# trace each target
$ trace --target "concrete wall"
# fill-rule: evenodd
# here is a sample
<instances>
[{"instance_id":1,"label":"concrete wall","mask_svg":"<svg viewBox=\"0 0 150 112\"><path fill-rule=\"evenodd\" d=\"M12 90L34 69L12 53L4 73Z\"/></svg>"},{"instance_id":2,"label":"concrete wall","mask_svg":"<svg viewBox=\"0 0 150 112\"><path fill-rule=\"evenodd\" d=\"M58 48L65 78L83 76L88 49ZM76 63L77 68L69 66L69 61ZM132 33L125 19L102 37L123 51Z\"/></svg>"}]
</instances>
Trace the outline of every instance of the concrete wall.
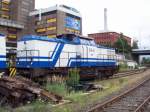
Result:
<instances>
[{"instance_id":1,"label":"concrete wall","mask_svg":"<svg viewBox=\"0 0 150 112\"><path fill-rule=\"evenodd\" d=\"M66 13L65 13L61 11L57 11L57 35L59 35L65 33L65 21Z\"/></svg>"}]
</instances>

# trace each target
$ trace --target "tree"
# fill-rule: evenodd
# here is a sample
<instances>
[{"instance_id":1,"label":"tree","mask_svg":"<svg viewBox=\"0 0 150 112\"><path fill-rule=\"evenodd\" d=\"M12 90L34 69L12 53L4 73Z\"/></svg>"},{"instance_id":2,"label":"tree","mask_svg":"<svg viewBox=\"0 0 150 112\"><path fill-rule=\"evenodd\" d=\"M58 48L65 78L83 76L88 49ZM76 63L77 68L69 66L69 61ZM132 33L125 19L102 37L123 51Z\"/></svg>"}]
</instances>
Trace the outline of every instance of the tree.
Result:
<instances>
[{"instance_id":1,"label":"tree","mask_svg":"<svg viewBox=\"0 0 150 112\"><path fill-rule=\"evenodd\" d=\"M119 53L130 53L131 51L131 46L129 45L128 44L127 40L125 40L123 34L121 33L118 39L114 44L113 47L116 48Z\"/></svg>"},{"instance_id":2,"label":"tree","mask_svg":"<svg viewBox=\"0 0 150 112\"><path fill-rule=\"evenodd\" d=\"M142 64L150 64L150 58L143 57L142 62Z\"/></svg>"},{"instance_id":3,"label":"tree","mask_svg":"<svg viewBox=\"0 0 150 112\"><path fill-rule=\"evenodd\" d=\"M136 42L139 42L134 40L133 43L132 49L138 49L139 47L138 48L138 43Z\"/></svg>"}]
</instances>

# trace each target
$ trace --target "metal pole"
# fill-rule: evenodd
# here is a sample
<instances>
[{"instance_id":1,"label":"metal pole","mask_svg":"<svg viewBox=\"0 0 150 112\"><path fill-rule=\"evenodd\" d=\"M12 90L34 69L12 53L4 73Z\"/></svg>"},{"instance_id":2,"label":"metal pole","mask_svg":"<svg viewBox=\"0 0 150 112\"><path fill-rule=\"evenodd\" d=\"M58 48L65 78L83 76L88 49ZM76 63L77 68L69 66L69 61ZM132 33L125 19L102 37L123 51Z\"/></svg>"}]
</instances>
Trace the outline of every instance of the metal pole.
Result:
<instances>
[{"instance_id":1,"label":"metal pole","mask_svg":"<svg viewBox=\"0 0 150 112\"><path fill-rule=\"evenodd\" d=\"M41 21L41 17L42 9L39 9L39 21Z\"/></svg>"}]
</instances>

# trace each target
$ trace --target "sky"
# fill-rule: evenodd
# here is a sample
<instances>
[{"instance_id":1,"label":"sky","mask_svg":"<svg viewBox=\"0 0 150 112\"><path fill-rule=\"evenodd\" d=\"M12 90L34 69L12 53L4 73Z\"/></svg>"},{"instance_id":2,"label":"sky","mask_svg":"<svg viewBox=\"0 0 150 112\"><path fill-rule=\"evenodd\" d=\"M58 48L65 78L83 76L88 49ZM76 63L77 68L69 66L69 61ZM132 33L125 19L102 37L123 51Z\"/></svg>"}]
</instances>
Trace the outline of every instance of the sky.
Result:
<instances>
[{"instance_id":1,"label":"sky","mask_svg":"<svg viewBox=\"0 0 150 112\"><path fill-rule=\"evenodd\" d=\"M36 9L42 8L46 8L58 4L62 4L70 6L77 9L81 13L82 17L83 36L92 33L97 33L104 29L104 8L107 8L108 24L108 28L110 31L114 31L119 33L122 32L123 34L138 40L139 41L138 43L141 48L150 48L150 0L35 0L36 2Z\"/></svg>"}]
</instances>

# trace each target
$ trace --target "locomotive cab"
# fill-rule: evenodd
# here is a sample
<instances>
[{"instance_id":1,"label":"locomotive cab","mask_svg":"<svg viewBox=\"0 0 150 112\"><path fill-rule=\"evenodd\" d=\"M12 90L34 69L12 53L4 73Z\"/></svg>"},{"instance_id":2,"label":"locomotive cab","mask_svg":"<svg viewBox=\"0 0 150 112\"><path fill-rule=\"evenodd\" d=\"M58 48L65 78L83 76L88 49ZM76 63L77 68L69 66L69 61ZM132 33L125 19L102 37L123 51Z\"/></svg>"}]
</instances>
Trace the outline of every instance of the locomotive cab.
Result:
<instances>
[{"instance_id":1,"label":"locomotive cab","mask_svg":"<svg viewBox=\"0 0 150 112\"><path fill-rule=\"evenodd\" d=\"M6 36L2 34L0 34L0 73L5 72L7 67L6 62Z\"/></svg>"},{"instance_id":2,"label":"locomotive cab","mask_svg":"<svg viewBox=\"0 0 150 112\"><path fill-rule=\"evenodd\" d=\"M73 40L76 36L77 35L73 34L69 33L71 34L66 34L58 35L57 38L61 39L65 39L69 41L73 41Z\"/></svg>"}]
</instances>

